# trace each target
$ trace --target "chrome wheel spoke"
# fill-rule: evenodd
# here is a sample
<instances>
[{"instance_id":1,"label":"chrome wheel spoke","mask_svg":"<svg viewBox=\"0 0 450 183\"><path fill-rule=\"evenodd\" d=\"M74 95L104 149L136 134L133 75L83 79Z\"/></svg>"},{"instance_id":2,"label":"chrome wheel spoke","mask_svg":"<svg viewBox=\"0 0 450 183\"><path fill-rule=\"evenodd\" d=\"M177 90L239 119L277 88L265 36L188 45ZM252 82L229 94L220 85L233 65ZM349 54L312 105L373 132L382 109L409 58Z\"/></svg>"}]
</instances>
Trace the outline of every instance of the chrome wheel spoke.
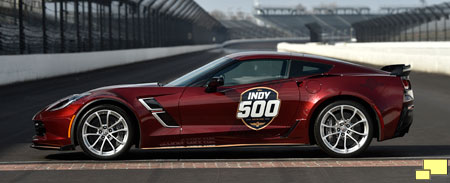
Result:
<instances>
[{"instance_id":1,"label":"chrome wheel spoke","mask_svg":"<svg viewBox=\"0 0 450 183\"><path fill-rule=\"evenodd\" d=\"M88 134L83 134L83 136L94 136L95 135L100 136L100 134L94 133L86 133Z\"/></svg>"},{"instance_id":2,"label":"chrome wheel spoke","mask_svg":"<svg viewBox=\"0 0 450 183\"><path fill-rule=\"evenodd\" d=\"M326 138L333 135L340 134L340 132L335 132L333 133L327 134L327 135L322 138Z\"/></svg>"},{"instance_id":3,"label":"chrome wheel spoke","mask_svg":"<svg viewBox=\"0 0 450 183\"><path fill-rule=\"evenodd\" d=\"M109 127L110 128L112 128L118 124L124 119L122 118L121 118L117 120L114 124Z\"/></svg>"},{"instance_id":4,"label":"chrome wheel spoke","mask_svg":"<svg viewBox=\"0 0 450 183\"><path fill-rule=\"evenodd\" d=\"M332 148L335 149L339 143L339 142L341 138L340 134L335 144Z\"/></svg>"},{"instance_id":5,"label":"chrome wheel spoke","mask_svg":"<svg viewBox=\"0 0 450 183\"><path fill-rule=\"evenodd\" d=\"M100 125L104 125L103 124L100 116L97 111L95 114L97 117L99 121Z\"/></svg>"},{"instance_id":6,"label":"chrome wheel spoke","mask_svg":"<svg viewBox=\"0 0 450 183\"><path fill-rule=\"evenodd\" d=\"M347 130L358 135L362 136L366 136L368 134L364 133L358 132L354 130L350 129Z\"/></svg>"},{"instance_id":7,"label":"chrome wheel spoke","mask_svg":"<svg viewBox=\"0 0 450 183\"><path fill-rule=\"evenodd\" d=\"M333 113L329 112L327 113L332 116L335 120L337 123L339 121Z\"/></svg>"},{"instance_id":8,"label":"chrome wheel spoke","mask_svg":"<svg viewBox=\"0 0 450 183\"><path fill-rule=\"evenodd\" d=\"M328 128L337 128L335 126L325 125L327 124L321 124L321 126Z\"/></svg>"},{"instance_id":9,"label":"chrome wheel spoke","mask_svg":"<svg viewBox=\"0 0 450 183\"><path fill-rule=\"evenodd\" d=\"M106 117L106 125L109 125L109 118L111 111L108 110Z\"/></svg>"},{"instance_id":10,"label":"chrome wheel spoke","mask_svg":"<svg viewBox=\"0 0 450 183\"><path fill-rule=\"evenodd\" d=\"M341 115L341 119L345 121L344 111L344 107L343 104L340 108Z\"/></svg>"},{"instance_id":11,"label":"chrome wheel spoke","mask_svg":"<svg viewBox=\"0 0 450 183\"><path fill-rule=\"evenodd\" d=\"M103 148L107 138L104 138L102 144L100 148L100 154L103 154Z\"/></svg>"},{"instance_id":12,"label":"chrome wheel spoke","mask_svg":"<svg viewBox=\"0 0 450 183\"><path fill-rule=\"evenodd\" d=\"M97 127L92 125L88 123L85 123L86 126L87 124L87 126L95 129L99 129L101 127Z\"/></svg>"},{"instance_id":13,"label":"chrome wheel spoke","mask_svg":"<svg viewBox=\"0 0 450 183\"><path fill-rule=\"evenodd\" d=\"M116 152L116 148L115 147L108 138L105 138L113 149L114 152Z\"/></svg>"},{"instance_id":14,"label":"chrome wheel spoke","mask_svg":"<svg viewBox=\"0 0 450 183\"><path fill-rule=\"evenodd\" d=\"M361 120L357 122L356 122L349 127L349 129L351 129L358 124L365 122L368 122L365 120Z\"/></svg>"},{"instance_id":15,"label":"chrome wheel spoke","mask_svg":"<svg viewBox=\"0 0 450 183\"><path fill-rule=\"evenodd\" d=\"M350 135L348 134L346 134L349 138L353 140L358 146L359 147L360 147L360 143Z\"/></svg>"},{"instance_id":16,"label":"chrome wheel spoke","mask_svg":"<svg viewBox=\"0 0 450 183\"><path fill-rule=\"evenodd\" d=\"M344 137L344 151L347 152L348 152L347 149L347 145L346 140L347 142L347 136L345 132Z\"/></svg>"},{"instance_id":17,"label":"chrome wheel spoke","mask_svg":"<svg viewBox=\"0 0 450 183\"><path fill-rule=\"evenodd\" d=\"M121 144L123 144L125 143L121 141L112 135L110 135L114 140L117 140L115 141Z\"/></svg>"},{"instance_id":18,"label":"chrome wheel spoke","mask_svg":"<svg viewBox=\"0 0 450 183\"><path fill-rule=\"evenodd\" d=\"M97 139L89 148L93 148L98 142L101 138L100 135Z\"/></svg>"},{"instance_id":19,"label":"chrome wheel spoke","mask_svg":"<svg viewBox=\"0 0 450 183\"><path fill-rule=\"evenodd\" d=\"M125 129L118 129L120 130L113 131L109 134L112 134L120 132L126 132L129 130Z\"/></svg>"},{"instance_id":20,"label":"chrome wheel spoke","mask_svg":"<svg viewBox=\"0 0 450 183\"><path fill-rule=\"evenodd\" d=\"M353 107L353 112L352 116L346 121L350 122L354 117L358 111L358 109L354 108Z\"/></svg>"}]
</instances>

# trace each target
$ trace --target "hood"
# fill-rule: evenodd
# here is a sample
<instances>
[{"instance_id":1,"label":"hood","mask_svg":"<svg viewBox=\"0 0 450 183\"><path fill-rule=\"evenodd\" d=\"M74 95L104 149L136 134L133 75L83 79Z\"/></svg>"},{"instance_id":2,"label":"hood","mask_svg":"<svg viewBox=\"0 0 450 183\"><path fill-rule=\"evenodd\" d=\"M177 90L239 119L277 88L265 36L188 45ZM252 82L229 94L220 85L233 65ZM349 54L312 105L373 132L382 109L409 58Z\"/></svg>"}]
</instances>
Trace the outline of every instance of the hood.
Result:
<instances>
[{"instance_id":1,"label":"hood","mask_svg":"<svg viewBox=\"0 0 450 183\"><path fill-rule=\"evenodd\" d=\"M153 83L149 83L135 84L131 84L115 85L103 87L94 89L89 91L89 92L93 92L101 90L110 90L124 88L130 88L143 87L141 88L150 87L161 87L162 85L161 83L155 82Z\"/></svg>"}]
</instances>

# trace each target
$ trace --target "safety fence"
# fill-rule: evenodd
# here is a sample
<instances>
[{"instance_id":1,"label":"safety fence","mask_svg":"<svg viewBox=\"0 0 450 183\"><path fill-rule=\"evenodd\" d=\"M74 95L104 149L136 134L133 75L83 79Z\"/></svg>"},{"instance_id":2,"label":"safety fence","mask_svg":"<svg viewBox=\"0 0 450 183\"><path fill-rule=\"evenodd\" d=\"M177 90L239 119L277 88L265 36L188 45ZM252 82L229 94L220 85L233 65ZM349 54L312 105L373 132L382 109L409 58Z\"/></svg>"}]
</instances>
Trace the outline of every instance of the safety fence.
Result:
<instances>
[{"instance_id":1,"label":"safety fence","mask_svg":"<svg viewBox=\"0 0 450 183\"><path fill-rule=\"evenodd\" d=\"M356 37L358 42L375 42L398 41L445 41L450 40L450 31L448 25L450 10L450 3L446 2L441 4L419 8L411 9L400 12L396 12L389 15L382 16L352 24L356 32Z\"/></svg>"},{"instance_id":2,"label":"safety fence","mask_svg":"<svg viewBox=\"0 0 450 183\"><path fill-rule=\"evenodd\" d=\"M1 0L0 5L0 55L39 53L60 53L142 48L219 43L227 40L227 29L192 0Z\"/></svg>"}]
</instances>

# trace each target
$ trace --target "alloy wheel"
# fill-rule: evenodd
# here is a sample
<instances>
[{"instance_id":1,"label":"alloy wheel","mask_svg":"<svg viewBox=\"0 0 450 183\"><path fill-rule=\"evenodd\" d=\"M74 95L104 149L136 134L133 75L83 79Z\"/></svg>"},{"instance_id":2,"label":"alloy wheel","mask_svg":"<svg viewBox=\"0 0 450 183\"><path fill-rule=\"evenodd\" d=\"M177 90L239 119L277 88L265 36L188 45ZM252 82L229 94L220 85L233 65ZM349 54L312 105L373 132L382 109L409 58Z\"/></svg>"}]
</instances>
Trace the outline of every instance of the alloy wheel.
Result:
<instances>
[{"instance_id":1,"label":"alloy wheel","mask_svg":"<svg viewBox=\"0 0 450 183\"><path fill-rule=\"evenodd\" d=\"M351 105L338 105L333 107L326 112L321 119L320 124L320 136L322 141L326 146L330 150L336 153L341 154L349 154L354 152L358 150L368 141L369 131L369 124L368 120L363 112L357 108Z\"/></svg>"},{"instance_id":2,"label":"alloy wheel","mask_svg":"<svg viewBox=\"0 0 450 183\"><path fill-rule=\"evenodd\" d=\"M82 139L85 145L90 152L94 154L102 157L115 155L116 153L121 151L125 147L129 137L129 127L124 117L116 111L107 109L103 109L94 112L89 115L84 122L82 127L81 134Z\"/></svg>"}]
</instances>

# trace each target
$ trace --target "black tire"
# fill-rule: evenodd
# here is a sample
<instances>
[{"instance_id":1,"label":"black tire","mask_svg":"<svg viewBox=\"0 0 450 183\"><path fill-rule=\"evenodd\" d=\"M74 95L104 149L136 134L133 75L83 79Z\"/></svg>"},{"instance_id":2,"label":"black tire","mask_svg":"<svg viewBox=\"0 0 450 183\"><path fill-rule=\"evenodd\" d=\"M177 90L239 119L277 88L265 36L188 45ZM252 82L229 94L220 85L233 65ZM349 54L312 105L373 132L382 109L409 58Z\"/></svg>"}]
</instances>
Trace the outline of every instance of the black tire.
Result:
<instances>
[{"instance_id":1,"label":"black tire","mask_svg":"<svg viewBox=\"0 0 450 183\"><path fill-rule=\"evenodd\" d=\"M105 160L116 159L128 152L132 144L134 135L134 128L130 118L124 110L114 105L105 104L103 105L96 106L86 112L78 123L76 133L77 140L84 153L94 159ZM103 154L103 148L109 149L108 153ZM89 125L99 128L90 127L87 125L85 126L89 119ZM83 133L88 134L83 140ZM129 130L125 133L125 127ZM107 145L99 145L100 142ZM107 115L110 119L105 120ZM124 120L119 120L121 116ZM105 123L107 120L110 124ZM89 135L94 134L96 135Z\"/></svg>"},{"instance_id":2,"label":"black tire","mask_svg":"<svg viewBox=\"0 0 450 183\"><path fill-rule=\"evenodd\" d=\"M314 137L319 147L325 152L332 157L341 158L355 157L362 153L368 147L372 140L373 134L373 120L364 106L356 102L348 100L343 100L341 101L337 101L330 104L323 108L314 123ZM363 122L363 117L366 119L367 123ZM342 118L342 109L344 116L344 121ZM354 146L347 147L352 143ZM335 113L339 111L339 115ZM325 123L322 126L321 123ZM354 108L358 110L353 110Z\"/></svg>"}]
</instances>

